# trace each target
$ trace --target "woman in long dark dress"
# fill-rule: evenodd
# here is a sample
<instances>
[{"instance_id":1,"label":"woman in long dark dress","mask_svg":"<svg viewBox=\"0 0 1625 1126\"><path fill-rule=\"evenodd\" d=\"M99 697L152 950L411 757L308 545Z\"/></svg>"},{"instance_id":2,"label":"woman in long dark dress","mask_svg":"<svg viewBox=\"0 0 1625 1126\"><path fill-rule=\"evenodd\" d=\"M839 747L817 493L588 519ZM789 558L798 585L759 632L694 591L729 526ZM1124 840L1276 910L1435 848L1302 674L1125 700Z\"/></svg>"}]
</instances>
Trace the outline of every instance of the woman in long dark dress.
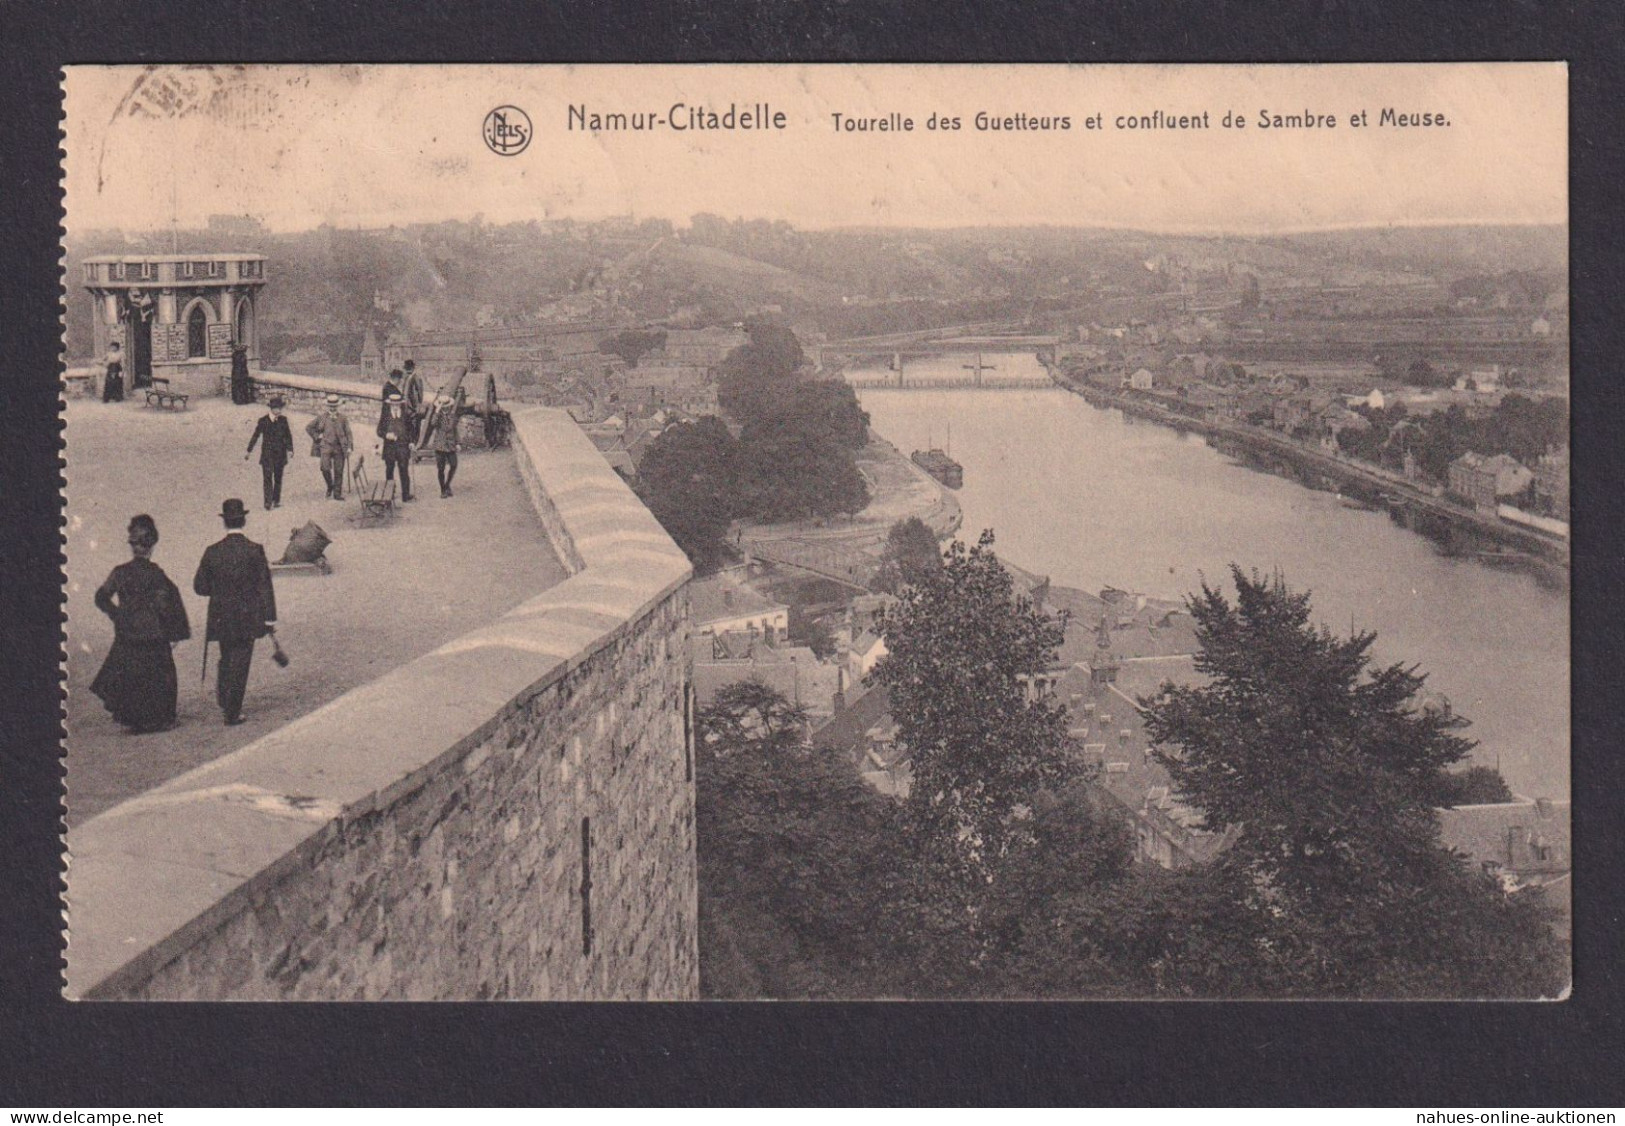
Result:
<instances>
[{"instance_id":1,"label":"woman in long dark dress","mask_svg":"<svg viewBox=\"0 0 1625 1126\"><path fill-rule=\"evenodd\" d=\"M256 399L254 382L249 370L246 344L236 343L231 346L231 360L230 375L231 397L234 404L243 405L254 403Z\"/></svg>"},{"instance_id":2,"label":"woman in long dark dress","mask_svg":"<svg viewBox=\"0 0 1625 1126\"><path fill-rule=\"evenodd\" d=\"M177 587L150 557L159 537L154 520L148 515L137 515L129 524L128 539L133 559L115 568L95 594L95 604L114 621L115 640L90 689L111 712L115 720L137 734L170 728L176 719L177 673L170 645L190 637L189 621Z\"/></svg>"}]
</instances>

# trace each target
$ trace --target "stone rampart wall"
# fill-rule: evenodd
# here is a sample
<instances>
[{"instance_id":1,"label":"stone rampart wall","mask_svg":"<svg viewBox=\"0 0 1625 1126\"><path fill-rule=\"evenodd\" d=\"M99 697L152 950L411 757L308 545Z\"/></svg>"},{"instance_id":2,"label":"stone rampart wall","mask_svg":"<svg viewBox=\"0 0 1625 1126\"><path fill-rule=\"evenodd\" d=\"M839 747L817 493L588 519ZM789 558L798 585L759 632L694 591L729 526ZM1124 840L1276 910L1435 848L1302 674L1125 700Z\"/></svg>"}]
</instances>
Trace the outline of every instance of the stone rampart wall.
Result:
<instances>
[{"instance_id":1,"label":"stone rampart wall","mask_svg":"<svg viewBox=\"0 0 1625 1126\"><path fill-rule=\"evenodd\" d=\"M255 371L254 378L256 398L263 403L273 394L282 396L289 409L317 414L325 408L327 394L337 394L345 405L360 404L376 415L381 399L382 382L375 383L266 371Z\"/></svg>"},{"instance_id":2,"label":"stone rampart wall","mask_svg":"<svg viewBox=\"0 0 1625 1126\"><path fill-rule=\"evenodd\" d=\"M687 561L565 414L529 409L514 415L514 445L527 486L570 577L500 618L243 748L88 821L69 835L67 994L80 998L225 999L655 999L695 997L698 985L693 784L689 722Z\"/></svg>"}]
</instances>

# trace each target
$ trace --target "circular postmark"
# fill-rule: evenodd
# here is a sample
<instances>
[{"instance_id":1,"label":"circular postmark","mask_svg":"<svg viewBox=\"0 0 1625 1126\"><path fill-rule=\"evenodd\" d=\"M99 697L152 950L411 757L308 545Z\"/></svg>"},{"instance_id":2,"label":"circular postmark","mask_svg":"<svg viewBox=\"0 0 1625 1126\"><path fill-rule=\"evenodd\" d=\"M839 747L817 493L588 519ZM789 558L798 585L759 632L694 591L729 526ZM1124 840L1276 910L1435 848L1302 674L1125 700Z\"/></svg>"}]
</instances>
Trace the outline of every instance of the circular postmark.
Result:
<instances>
[{"instance_id":1,"label":"circular postmark","mask_svg":"<svg viewBox=\"0 0 1625 1126\"><path fill-rule=\"evenodd\" d=\"M482 128L483 139L492 152L502 156L515 156L527 149L533 134L533 127L530 119L524 110L512 105L503 105L495 108L486 115Z\"/></svg>"}]
</instances>

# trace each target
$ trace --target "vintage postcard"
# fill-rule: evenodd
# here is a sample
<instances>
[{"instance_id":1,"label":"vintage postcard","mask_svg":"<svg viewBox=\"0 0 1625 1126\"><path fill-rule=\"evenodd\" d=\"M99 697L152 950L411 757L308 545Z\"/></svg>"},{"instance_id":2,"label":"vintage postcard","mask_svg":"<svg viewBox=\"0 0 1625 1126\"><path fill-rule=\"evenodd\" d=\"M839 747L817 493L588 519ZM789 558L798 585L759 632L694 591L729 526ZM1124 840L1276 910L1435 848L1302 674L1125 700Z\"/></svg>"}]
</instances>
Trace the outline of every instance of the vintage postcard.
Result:
<instances>
[{"instance_id":1,"label":"vintage postcard","mask_svg":"<svg viewBox=\"0 0 1625 1126\"><path fill-rule=\"evenodd\" d=\"M66 996L78 999L1552 999L1567 995L1570 975L1569 338L1566 69L1560 63L1222 66L75 66L65 72Z\"/></svg>"}]
</instances>

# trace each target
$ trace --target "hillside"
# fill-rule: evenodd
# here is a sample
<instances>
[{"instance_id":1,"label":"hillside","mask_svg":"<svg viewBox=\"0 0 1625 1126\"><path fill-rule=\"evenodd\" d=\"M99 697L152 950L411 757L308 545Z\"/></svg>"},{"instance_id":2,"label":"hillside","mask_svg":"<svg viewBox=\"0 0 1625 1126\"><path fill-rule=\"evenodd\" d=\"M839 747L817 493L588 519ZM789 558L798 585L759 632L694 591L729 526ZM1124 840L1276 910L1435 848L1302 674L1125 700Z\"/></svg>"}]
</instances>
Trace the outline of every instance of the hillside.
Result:
<instances>
[{"instance_id":1,"label":"hillside","mask_svg":"<svg viewBox=\"0 0 1625 1126\"><path fill-rule=\"evenodd\" d=\"M189 251L251 250L271 260L260 317L262 352L268 363L301 349L335 363L356 363L364 330L466 329L481 324L517 325L582 316L709 323L731 321L767 307L836 336L993 319L1012 319L1119 307L1123 299L1185 292L1238 293L1254 280L1266 290L1365 286L1477 295L1511 290L1522 303L1566 301L1567 231L1561 227L1456 227L1363 229L1269 236L1196 236L1084 228L846 229L801 232L787 223L699 216L680 232L664 220L491 224L455 221L371 230L320 229L283 235L259 229L146 233L98 232L68 240L67 279L78 277L78 262L91 253L166 253L174 240ZM89 302L76 292L66 308L68 354L78 360L89 350Z\"/></svg>"}]
</instances>

